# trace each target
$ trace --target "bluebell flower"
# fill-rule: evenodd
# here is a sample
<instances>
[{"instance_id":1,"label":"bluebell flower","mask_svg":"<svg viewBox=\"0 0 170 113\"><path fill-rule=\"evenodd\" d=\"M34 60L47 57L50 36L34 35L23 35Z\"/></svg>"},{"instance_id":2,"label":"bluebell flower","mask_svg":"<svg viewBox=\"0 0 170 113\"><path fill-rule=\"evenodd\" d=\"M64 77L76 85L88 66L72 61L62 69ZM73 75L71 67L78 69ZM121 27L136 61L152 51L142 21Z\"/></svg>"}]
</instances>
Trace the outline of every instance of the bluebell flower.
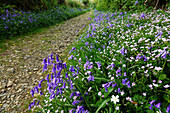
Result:
<instances>
[{"instance_id":1,"label":"bluebell flower","mask_svg":"<svg viewBox=\"0 0 170 113\"><path fill-rule=\"evenodd\" d=\"M81 95L80 100L80 101L84 101L83 97Z\"/></svg>"},{"instance_id":2,"label":"bluebell flower","mask_svg":"<svg viewBox=\"0 0 170 113\"><path fill-rule=\"evenodd\" d=\"M70 89L74 89L72 83L70 83L70 87L71 85Z\"/></svg>"},{"instance_id":3,"label":"bluebell flower","mask_svg":"<svg viewBox=\"0 0 170 113\"><path fill-rule=\"evenodd\" d=\"M66 71L65 78L68 78L68 73Z\"/></svg>"},{"instance_id":4,"label":"bluebell flower","mask_svg":"<svg viewBox=\"0 0 170 113\"><path fill-rule=\"evenodd\" d=\"M129 80L126 84L128 88L132 88L130 86L130 82Z\"/></svg>"},{"instance_id":5,"label":"bluebell flower","mask_svg":"<svg viewBox=\"0 0 170 113\"><path fill-rule=\"evenodd\" d=\"M166 52L164 52L161 56L161 58L166 59ZM166 51L166 50L165 49L165 51Z\"/></svg>"},{"instance_id":6,"label":"bluebell flower","mask_svg":"<svg viewBox=\"0 0 170 113\"><path fill-rule=\"evenodd\" d=\"M143 12L141 16L144 20L145 17L145 14Z\"/></svg>"},{"instance_id":7,"label":"bluebell flower","mask_svg":"<svg viewBox=\"0 0 170 113\"><path fill-rule=\"evenodd\" d=\"M54 63L53 66L52 71L55 75L56 71L56 64Z\"/></svg>"},{"instance_id":8,"label":"bluebell flower","mask_svg":"<svg viewBox=\"0 0 170 113\"><path fill-rule=\"evenodd\" d=\"M110 81L107 85L107 87L111 87L110 86L113 82L114 81Z\"/></svg>"},{"instance_id":9,"label":"bluebell flower","mask_svg":"<svg viewBox=\"0 0 170 113\"><path fill-rule=\"evenodd\" d=\"M120 93L120 88L118 88L117 92Z\"/></svg>"},{"instance_id":10,"label":"bluebell flower","mask_svg":"<svg viewBox=\"0 0 170 113\"><path fill-rule=\"evenodd\" d=\"M32 89L30 93L32 96L33 98L34 94L34 89Z\"/></svg>"},{"instance_id":11,"label":"bluebell flower","mask_svg":"<svg viewBox=\"0 0 170 113\"><path fill-rule=\"evenodd\" d=\"M59 63L60 62L59 59L58 54L56 57L56 62Z\"/></svg>"},{"instance_id":12,"label":"bluebell flower","mask_svg":"<svg viewBox=\"0 0 170 113\"><path fill-rule=\"evenodd\" d=\"M85 96L88 95L88 92L85 92Z\"/></svg>"},{"instance_id":13,"label":"bluebell flower","mask_svg":"<svg viewBox=\"0 0 170 113\"><path fill-rule=\"evenodd\" d=\"M126 51L124 47L121 49L120 50L121 54L123 55L127 53L127 49Z\"/></svg>"},{"instance_id":14,"label":"bluebell flower","mask_svg":"<svg viewBox=\"0 0 170 113\"><path fill-rule=\"evenodd\" d=\"M64 68L67 68L66 62L63 63Z\"/></svg>"},{"instance_id":15,"label":"bluebell flower","mask_svg":"<svg viewBox=\"0 0 170 113\"><path fill-rule=\"evenodd\" d=\"M85 46L88 46L89 44L89 42L87 42L86 41Z\"/></svg>"},{"instance_id":16,"label":"bluebell flower","mask_svg":"<svg viewBox=\"0 0 170 113\"><path fill-rule=\"evenodd\" d=\"M51 63L49 57L47 60L47 65L50 65L51 67Z\"/></svg>"},{"instance_id":17,"label":"bluebell flower","mask_svg":"<svg viewBox=\"0 0 170 113\"><path fill-rule=\"evenodd\" d=\"M61 87L59 91L60 92L61 96L63 92L61 91L63 91Z\"/></svg>"},{"instance_id":18,"label":"bluebell flower","mask_svg":"<svg viewBox=\"0 0 170 113\"><path fill-rule=\"evenodd\" d=\"M33 22L29 17L28 19L30 22L31 24Z\"/></svg>"},{"instance_id":19,"label":"bluebell flower","mask_svg":"<svg viewBox=\"0 0 170 113\"><path fill-rule=\"evenodd\" d=\"M53 53L51 53L50 57L51 61L54 61L53 57Z\"/></svg>"},{"instance_id":20,"label":"bluebell flower","mask_svg":"<svg viewBox=\"0 0 170 113\"><path fill-rule=\"evenodd\" d=\"M136 59L140 59L140 55L138 54L136 57Z\"/></svg>"},{"instance_id":21,"label":"bluebell flower","mask_svg":"<svg viewBox=\"0 0 170 113\"><path fill-rule=\"evenodd\" d=\"M29 104L29 106L28 110L31 110L31 104Z\"/></svg>"},{"instance_id":22,"label":"bluebell flower","mask_svg":"<svg viewBox=\"0 0 170 113\"><path fill-rule=\"evenodd\" d=\"M105 92L108 92L107 86L108 82L104 87L105 88Z\"/></svg>"},{"instance_id":23,"label":"bluebell flower","mask_svg":"<svg viewBox=\"0 0 170 113\"><path fill-rule=\"evenodd\" d=\"M7 26L3 28L7 29L10 27Z\"/></svg>"},{"instance_id":24,"label":"bluebell flower","mask_svg":"<svg viewBox=\"0 0 170 113\"><path fill-rule=\"evenodd\" d=\"M86 71L86 67L89 65L89 61L88 61L84 64L84 68Z\"/></svg>"},{"instance_id":25,"label":"bluebell flower","mask_svg":"<svg viewBox=\"0 0 170 113\"><path fill-rule=\"evenodd\" d=\"M39 105L40 100L35 104L38 105Z\"/></svg>"},{"instance_id":26,"label":"bluebell flower","mask_svg":"<svg viewBox=\"0 0 170 113\"><path fill-rule=\"evenodd\" d=\"M62 88L66 88L66 84L65 81L62 87Z\"/></svg>"},{"instance_id":27,"label":"bluebell flower","mask_svg":"<svg viewBox=\"0 0 170 113\"><path fill-rule=\"evenodd\" d=\"M170 109L170 104L167 108L166 112L169 113Z\"/></svg>"},{"instance_id":28,"label":"bluebell flower","mask_svg":"<svg viewBox=\"0 0 170 113\"><path fill-rule=\"evenodd\" d=\"M112 87L114 88L117 84L115 82L114 86L112 83Z\"/></svg>"},{"instance_id":29,"label":"bluebell flower","mask_svg":"<svg viewBox=\"0 0 170 113\"><path fill-rule=\"evenodd\" d=\"M39 85L38 83L38 89L42 88L40 83Z\"/></svg>"},{"instance_id":30,"label":"bluebell flower","mask_svg":"<svg viewBox=\"0 0 170 113\"><path fill-rule=\"evenodd\" d=\"M75 73L75 71L74 66L70 66L69 72L70 71Z\"/></svg>"},{"instance_id":31,"label":"bluebell flower","mask_svg":"<svg viewBox=\"0 0 170 113\"><path fill-rule=\"evenodd\" d=\"M55 94L53 93L52 93L49 98L50 99L54 99L55 98Z\"/></svg>"},{"instance_id":32,"label":"bluebell flower","mask_svg":"<svg viewBox=\"0 0 170 113\"><path fill-rule=\"evenodd\" d=\"M49 81L49 74L48 74L45 79L45 80Z\"/></svg>"},{"instance_id":33,"label":"bluebell flower","mask_svg":"<svg viewBox=\"0 0 170 113\"><path fill-rule=\"evenodd\" d=\"M121 71L121 69L118 69L116 72L116 74L120 73Z\"/></svg>"},{"instance_id":34,"label":"bluebell flower","mask_svg":"<svg viewBox=\"0 0 170 113\"><path fill-rule=\"evenodd\" d=\"M122 78L122 83L123 85L126 84L127 78L123 79Z\"/></svg>"},{"instance_id":35,"label":"bluebell flower","mask_svg":"<svg viewBox=\"0 0 170 113\"><path fill-rule=\"evenodd\" d=\"M88 81L88 82L93 81L94 81L94 76L89 75L88 79L87 77Z\"/></svg>"},{"instance_id":36,"label":"bluebell flower","mask_svg":"<svg viewBox=\"0 0 170 113\"><path fill-rule=\"evenodd\" d=\"M46 63L43 67L43 72L46 71L47 71L47 65Z\"/></svg>"},{"instance_id":37,"label":"bluebell flower","mask_svg":"<svg viewBox=\"0 0 170 113\"><path fill-rule=\"evenodd\" d=\"M93 67L93 62L90 62L90 63L87 68L88 69L92 69Z\"/></svg>"},{"instance_id":38,"label":"bluebell flower","mask_svg":"<svg viewBox=\"0 0 170 113\"><path fill-rule=\"evenodd\" d=\"M161 103L158 103L154 106L159 109L160 109L160 107Z\"/></svg>"},{"instance_id":39,"label":"bluebell flower","mask_svg":"<svg viewBox=\"0 0 170 113\"><path fill-rule=\"evenodd\" d=\"M145 55L144 56L144 61L147 61L147 59Z\"/></svg>"},{"instance_id":40,"label":"bluebell flower","mask_svg":"<svg viewBox=\"0 0 170 113\"><path fill-rule=\"evenodd\" d=\"M151 103L151 107L150 105L149 109L154 110L152 109L153 105Z\"/></svg>"},{"instance_id":41,"label":"bluebell flower","mask_svg":"<svg viewBox=\"0 0 170 113\"><path fill-rule=\"evenodd\" d=\"M40 90L40 96L43 95L43 94Z\"/></svg>"},{"instance_id":42,"label":"bluebell flower","mask_svg":"<svg viewBox=\"0 0 170 113\"><path fill-rule=\"evenodd\" d=\"M51 75L51 82L53 79L53 72Z\"/></svg>"},{"instance_id":43,"label":"bluebell flower","mask_svg":"<svg viewBox=\"0 0 170 113\"><path fill-rule=\"evenodd\" d=\"M115 68L115 64L113 62L109 65L108 66L107 68L111 69L112 71L114 66Z\"/></svg>"},{"instance_id":44,"label":"bluebell flower","mask_svg":"<svg viewBox=\"0 0 170 113\"><path fill-rule=\"evenodd\" d=\"M156 100L153 100L149 103L152 105L155 101Z\"/></svg>"},{"instance_id":45,"label":"bluebell flower","mask_svg":"<svg viewBox=\"0 0 170 113\"><path fill-rule=\"evenodd\" d=\"M68 56L68 60L73 59L74 56L72 54L69 58Z\"/></svg>"},{"instance_id":46,"label":"bluebell flower","mask_svg":"<svg viewBox=\"0 0 170 113\"><path fill-rule=\"evenodd\" d=\"M126 72L124 72L124 76L126 76Z\"/></svg>"},{"instance_id":47,"label":"bluebell flower","mask_svg":"<svg viewBox=\"0 0 170 113\"><path fill-rule=\"evenodd\" d=\"M138 2L137 0L135 3L135 6Z\"/></svg>"},{"instance_id":48,"label":"bluebell flower","mask_svg":"<svg viewBox=\"0 0 170 113\"><path fill-rule=\"evenodd\" d=\"M71 104L75 106L76 103L80 103L80 101L78 100L75 101Z\"/></svg>"},{"instance_id":49,"label":"bluebell flower","mask_svg":"<svg viewBox=\"0 0 170 113\"><path fill-rule=\"evenodd\" d=\"M99 49L98 47L99 53L101 51L100 47Z\"/></svg>"},{"instance_id":50,"label":"bluebell flower","mask_svg":"<svg viewBox=\"0 0 170 113\"><path fill-rule=\"evenodd\" d=\"M35 92L38 93L39 93L38 86L35 86L34 89Z\"/></svg>"},{"instance_id":51,"label":"bluebell flower","mask_svg":"<svg viewBox=\"0 0 170 113\"><path fill-rule=\"evenodd\" d=\"M101 63L100 62L96 62L97 66L98 64L98 69L100 69L101 65Z\"/></svg>"},{"instance_id":52,"label":"bluebell flower","mask_svg":"<svg viewBox=\"0 0 170 113\"><path fill-rule=\"evenodd\" d=\"M35 101L34 99L32 103L31 101L31 106L34 106L35 105Z\"/></svg>"},{"instance_id":53,"label":"bluebell flower","mask_svg":"<svg viewBox=\"0 0 170 113\"><path fill-rule=\"evenodd\" d=\"M70 111L69 109L69 113L74 113L76 112L74 110L76 109L71 109ZM74 112L73 112L73 111L74 111Z\"/></svg>"}]
</instances>

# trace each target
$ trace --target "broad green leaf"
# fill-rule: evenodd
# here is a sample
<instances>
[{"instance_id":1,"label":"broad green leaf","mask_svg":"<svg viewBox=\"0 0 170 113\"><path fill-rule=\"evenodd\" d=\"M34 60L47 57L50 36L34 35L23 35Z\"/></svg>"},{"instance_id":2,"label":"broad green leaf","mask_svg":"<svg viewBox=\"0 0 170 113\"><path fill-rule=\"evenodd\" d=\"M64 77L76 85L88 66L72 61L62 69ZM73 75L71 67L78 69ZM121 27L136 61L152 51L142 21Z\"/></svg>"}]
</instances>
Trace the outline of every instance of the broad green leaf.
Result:
<instances>
[{"instance_id":1,"label":"broad green leaf","mask_svg":"<svg viewBox=\"0 0 170 113\"><path fill-rule=\"evenodd\" d=\"M103 101L103 102L99 107L95 113L99 113L98 112L110 99L111 98L107 98L107 99Z\"/></svg>"}]
</instances>

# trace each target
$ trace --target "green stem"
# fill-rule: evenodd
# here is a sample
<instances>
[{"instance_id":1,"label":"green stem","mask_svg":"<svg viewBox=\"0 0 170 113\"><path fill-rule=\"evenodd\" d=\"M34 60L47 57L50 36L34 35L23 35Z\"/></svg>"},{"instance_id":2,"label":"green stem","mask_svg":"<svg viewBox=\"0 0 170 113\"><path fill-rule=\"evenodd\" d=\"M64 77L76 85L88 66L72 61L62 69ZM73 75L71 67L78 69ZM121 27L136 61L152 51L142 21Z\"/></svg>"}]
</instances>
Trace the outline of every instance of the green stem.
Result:
<instances>
[{"instance_id":1,"label":"green stem","mask_svg":"<svg viewBox=\"0 0 170 113\"><path fill-rule=\"evenodd\" d=\"M86 100L85 96L83 95L83 97L87 106L91 112L92 112L92 111ZM75 82L75 84L77 88L80 92L82 94L83 94L80 88L79 88L77 84Z\"/></svg>"},{"instance_id":2,"label":"green stem","mask_svg":"<svg viewBox=\"0 0 170 113\"><path fill-rule=\"evenodd\" d=\"M166 62L166 59L163 65L162 71L161 71L162 73L165 66Z\"/></svg>"},{"instance_id":3,"label":"green stem","mask_svg":"<svg viewBox=\"0 0 170 113\"><path fill-rule=\"evenodd\" d=\"M165 91L157 90L158 92L162 92L167 94L170 95L170 93L169 93Z\"/></svg>"}]
</instances>

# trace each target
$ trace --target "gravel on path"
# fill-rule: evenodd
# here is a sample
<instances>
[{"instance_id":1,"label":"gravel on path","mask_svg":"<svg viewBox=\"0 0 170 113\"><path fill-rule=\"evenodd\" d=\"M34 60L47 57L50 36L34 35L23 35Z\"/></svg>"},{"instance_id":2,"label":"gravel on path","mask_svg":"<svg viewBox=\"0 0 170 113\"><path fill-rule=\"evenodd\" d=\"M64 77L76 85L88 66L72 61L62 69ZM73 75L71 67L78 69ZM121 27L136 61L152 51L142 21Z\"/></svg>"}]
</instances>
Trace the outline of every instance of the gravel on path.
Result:
<instances>
[{"instance_id":1,"label":"gravel on path","mask_svg":"<svg viewBox=\"0 0 170 113\"><path fill-rule=\"evenodd\" d=\"M8 113L23 113L27 112L27 109L21 107L23 103L29 99L30 97L31 99L30 93L29 93L34 86L38 83L38 81L42 79L46 76L45 73L42 73L42 64L43 58L47 57L51 52L57 53L64 56L65 54L65 49L66 51L68 46L69 47L71 43L73 43L83 30L85 26L89 23L89 19L92 15L92 11L86 13L76 17L70 19L65 21L62 23L51 27L44 31L43 32L32 35L26 36L23 38L19 38L12 42L13 43L12 45L7 48L9 48L7 52L1 53L0 54L0 112L3 113L3 112Z\"/></svg>"}]
</instances>

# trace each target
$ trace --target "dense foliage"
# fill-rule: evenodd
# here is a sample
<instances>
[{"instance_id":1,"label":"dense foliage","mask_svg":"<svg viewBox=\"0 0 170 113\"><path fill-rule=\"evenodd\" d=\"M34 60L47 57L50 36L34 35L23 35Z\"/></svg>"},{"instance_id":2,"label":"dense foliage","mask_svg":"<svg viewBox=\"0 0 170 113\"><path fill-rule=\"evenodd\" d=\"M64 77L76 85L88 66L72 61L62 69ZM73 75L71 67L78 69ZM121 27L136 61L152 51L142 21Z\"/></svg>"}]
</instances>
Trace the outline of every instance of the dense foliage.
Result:
<instances>
[{"instance_id":1,"label":"dense foliage","mask_svg":"<svg viewBox=\"0 0 170 113\"><path fill-rule=\"evenodd\" d=\"M106 11L107 10L114 11L118 10L127 11L131 10L133 11L138 10L143 11L154 8L159 9L165 9L167 8L169 4L168 5L168 0L138 0L140 1L134 0L96 0L97 5L96 9L97 7L97 10L102 10ZM135 6L137 5L138 7Z\"/></svg>"},{"instance_id":2,"label":"dense foliage","mask_svg":"<svg viewBox=\"0 0 170 113\"><path fill-rule=\"evenodd\" d=\"M17 10L30 11L30 10L32 11L45 10L56 7L58 5L65 4L65 0L1 0L0 3L0 7L1 5L2 9L0 9L0 14L6 11L3 9L6 9L13 8Z\"/></svg>"},{"instance_id":3,"label":"dense foliage","mask_svg":"<svg viewBox=\"0 0 170 113\"><path fill-rule=\"evenodd\" d=\"M45 112L67 112L74 113L72 112L81 113L127 113L144 112L153 113L158 112L169 113L170 107L170 95L169 84L170 78L168 75L170 72L170 68L169 37L170 34L169 29L169 21L168 16L170 12L163 12L159 10L153 12L142 12L135 13L121 12L107 13L95 11L95 16L92 22L90 23L85 32L75 44L75 46L70 50L68 60L64 63L58 54L53 53L43 60L43 71L51 70L51 71L46 78L41 80L38 85L33 88L30 93L33 97L36 93L42 96L43 100L34 99L29 106L29 110ZM46 84L46 90L42 91L42 84Z\"/></svg>"},{"instance_id":4,"label":"dense foliage","mask_svg":"<svg viewBox=\"0 0 170 113\"><path fill-rule=\"evenodd\" d=\"M71 0L67 0L67 4L72 7L81 8L83 6L81 4L75 1Z\"/></svg>"},{"instance_id":5,"label":"dense foliage","mask_svg":"<svg viewBox=\"0 0 170 113\"><path fill-rule=\"evenodd\" d=\"M13 11L12 13L7 10L6 9L6 14L1 15L0 18L0 39L8 38L6 39L12 38L16 36L17 36L31 32L39 28L45 27L56 24L57 23L63 21L67 19L78 15L83 13L87 11L87 10L82 9L78 8L71 8L63 6L64 7L56 7L55 9L51 9L43 11L39 13L29 12L25 12L21 11L21 13L19 13L14 10Z\"/></svg>"}]
</instances>

